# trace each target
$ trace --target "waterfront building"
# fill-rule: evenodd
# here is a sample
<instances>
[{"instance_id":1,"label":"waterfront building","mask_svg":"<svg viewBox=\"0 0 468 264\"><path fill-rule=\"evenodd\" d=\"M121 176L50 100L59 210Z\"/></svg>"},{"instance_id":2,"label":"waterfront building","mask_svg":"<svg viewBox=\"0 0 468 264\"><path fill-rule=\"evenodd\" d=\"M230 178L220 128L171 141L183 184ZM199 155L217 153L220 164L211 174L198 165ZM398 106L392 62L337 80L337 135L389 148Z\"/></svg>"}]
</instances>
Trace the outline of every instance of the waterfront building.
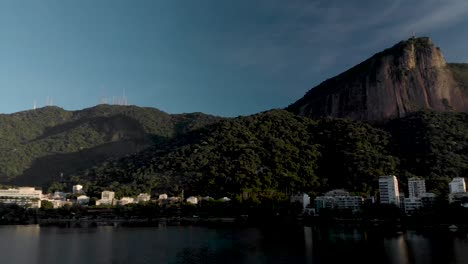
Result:
<instances>
[{"instance_id":1,"label":"waterfront building","mask_svg":"<svg viewBox=\"0 0 468 264\"><path fill-rule=\"evenodd\" d=\"M90 199L91 198L85 195L81 195L77 197L77 204L84 206L87 206L89 203Z\"/></svg>"},{"instance_id":2,"label":"waterfront building","mask_svg":"<svg viewBox=\"0 0 468 264\"><path fill-rule=\"evenodd\" d=\"M113 205L114 203L115 196L115 192L109 191L103 191L101 195L101 199L96 201L96 204L97 206L102 205Z\"/></svg>"},{"instance_id":3,"label":"waterfront building","mask_svg":"<svg viewBox=\"0 0 468 264\"><path fill-rule=\"evenodd\" d=\"M145 193L140 193L137 197L137 202L146 202L150 201L151 196L149 194Z\"/></svg>"},{"instance_id":4,"label":"waterfront building","mask_svg":"<svg viewBox=\"0 0 468 264\"><path fill-rule=\"evenodd\" d=\"M437 199L437 195L433 193L425 193L423 194L422 194L420 198L421 198L422 206L425 208L433 208L435 205Z\"/></svg>"},{"instance_id":5,"label":"waterfront building","mask_svg":"<svg viewBox=\"0 0 468 264\"><path fill-rule=\"evenodd\" d=\"M198 204L198 198L196 197L192 196L186 199L187 203L194 204Z\"/></svg>"},{"instance_id":6,"label":"waterfront building","mask_svg":"<svg viewBox=\"0 0 468 264\"><path fill-rule=\"evenodd\" d=\"M464 192L459 192L457 193L450 193L449 196L449 203L456 203L463 204L468 203L468 193Z\"/></svg>"},{"instance_id":7,"label":"waterfront building","mask_svg":"<svg viewBox=\"0 0 468 264\"><path fill-rule=\"evenodd\" d=\"M65 192L61 192L58 191L54 192L53 197L53 199L58 200L66 200L66 198L67 194Z\"/></svg>"},{"instance_id":8,"label":"waterfront building","mask_svg":"<svg viewBox=\"0 0 468 264\"><path fill-rule=\"evenodd\" d=\"M15 204L21 206L29 207L34 208L40 208L41 206L42 191L36 189L32 187L20 187L18 188L0 189L0 203L9 204Z\"/></svg>"},{"instance_id":9,"label":"waterfront building","mask_svg":"<svg viewBox=\"0 0 468 264\"><path fill-rule=\"evenodd\" d=\"M120 205L125 205L134 203L135 199L131 197L122 197L117 203Z\"/></svg>"},{"instance_id":10,"label":"waterfront building","mask_svg":"<svg viewBox=\"0 0 468 264\"><path fill-rule=\"evenodd\" d=\"M73 193L74 194L78 194L83 192L83 186L81 185L73 185L72 189Z\"/></svg>"},{"instance_id":11,"label":"waterfront building","mask_svg":"<svg viewBox=\"0 0 468 264\"><path fill-rule=\"evenodd\" d=\"M415 211L423 207L422 199L419 197L410 197L408 198L403 198L403 207L406 214L410 214Z\"/></svg>"},{"instance_id":12,"label":"waterfront building","mask_svg":"<svg viewBox=\"0 0 468 264\"><path fill-rule=\"evenodd\" d=\"M462 177L456 177L458 178L453 178L453 179L449 184L450 193L452 194L457 193L462 193L466 192L466 190L465 179Z\"/></svg>"},{"instance_id":13,"label":"waterfront building","mask_svg":"<svg viewBox=\"0 0 468 264\"><path fill-rule=\"evenodd\" d=\"M426 191L425 180L421 178L415 177L413 177L408 179L408 186L409 194L409 198L417 198L422 196Z\"/></svg>"},{"instance_id":14,"label":"waterfront building","mask_svg":"<svg viewBox=\"0 0 468 264\"><path fill-rule=\"evenodd\" d=\"M64 200L52 199L45 199L45 201L50 201L48 202L52 203L54 209L60 208L66 205L71 206L72 204L72 202ZM44 202L44 199L43 200Z\"/></svg>"},{"instance_id":15,"label":"waterfront building","mask_svg":"<svg viewBox=\"0 0 468 264\"><path fill-rule=\"evenodd\" d=\"M349 209L353 211L356 211L360 209L363 203L364 199L359 196L352 196L346 191L342 189L338 189L327 192L323 196L319 196L314 200L316 212L319 213L321 209L327 208L332 209L332 208L337 209Z\"/></svg>"},{"instance_id":16,"label":"waterfront building","mask_svg":"<svg viewBox=\"0 0 468 264\"><path fill-rule=\"evenodd\" d=\"M310 198L308 194L304 193L299 193L295 195L292 195L290 198L290 202L293 203L297 202L302 205L303 211L310 203Z\"/></svg>"},{"instance_id":17,"label":"waterfront building","mask_svg":"<svg viewBox=\"0 0 468 264\"><path fill-rule=\"evenodd\" d=\"M164 200L168 199L168 195L166 194L160 194L159 196L159 200Z\"/></svg>"},{"instance_id":18,"label":"waterfront building","mask_svg":"<svg viewBox=\"0 0 468 264\"><path fill-rule=\"evenodd\" d=\"M379 179L380 204L394 204L398 206L400 206L400 201L399 197L400 195L398 185L398 181L396 177L392 175L387 175L389 176L381 176Z\"/></svg>"}]
</instances>

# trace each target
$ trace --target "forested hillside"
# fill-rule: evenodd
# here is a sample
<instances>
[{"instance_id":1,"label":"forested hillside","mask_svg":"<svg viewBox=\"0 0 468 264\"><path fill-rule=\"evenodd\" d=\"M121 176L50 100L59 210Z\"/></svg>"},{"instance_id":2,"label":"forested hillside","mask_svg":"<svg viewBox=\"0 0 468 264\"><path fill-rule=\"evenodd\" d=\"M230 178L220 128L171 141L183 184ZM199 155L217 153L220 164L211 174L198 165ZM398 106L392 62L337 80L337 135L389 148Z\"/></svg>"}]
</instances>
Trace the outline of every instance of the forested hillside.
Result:
<instances>
[{"instance_id":1,"label":"forested hillside","mask_svg":"<svg viewBox=\"0 0 468 264\"><path fill-rule=\"evenodd\" d=\"M59 178L61 174L66 175L98 164L110 158L117 158L136 153L144 149L196 128L218 121L221 118L202 114L193 114L171 115L153 108L146 108L131 106L101 105L78 111L67 111L57 107L48 107L6 115L0 115L0 181L5 182L10 181L21 184L41 184L50 180Z\"/></svg>"},{"instance_id":2,"label":"forested hillside","mask_svg":"<svg viewBox=\"0 0 468 264\"><path fill-rule=\"evenodd\" d=\"M393 174L399 176L401 187L405 190L407 177L418 176L427 179L428 190L441 194L447 192L447 183L452 177L463 176L468 172L468 116L464 114L421 112L377 126L351 120L327 118L314 120L297 116L280 109L251 116L226 120L175 138L163 146L151 149L123 159L111 161L73 176L73 182L85 182L89 192L97 194L104 188L114 189L120 195L130 195L143 191L156 193L163 192L217 196L258 197L290 194L299 191L305 191L314 195L336 188L344 188L363 195L376 193L377 180L380 175Z\"/></svg>"}]
</instances>

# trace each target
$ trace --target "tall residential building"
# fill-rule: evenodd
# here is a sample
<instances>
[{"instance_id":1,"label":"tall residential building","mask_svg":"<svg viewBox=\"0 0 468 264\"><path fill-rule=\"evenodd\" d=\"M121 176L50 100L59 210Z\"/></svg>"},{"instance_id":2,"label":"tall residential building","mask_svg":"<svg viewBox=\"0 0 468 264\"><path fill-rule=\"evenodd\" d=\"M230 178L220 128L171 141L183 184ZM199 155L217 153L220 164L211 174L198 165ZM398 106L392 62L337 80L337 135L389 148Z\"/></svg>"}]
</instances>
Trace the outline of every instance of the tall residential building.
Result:
<instances>
[{"instance_id":1,"label":"tall residential building","mask_svg":"<svg viewBox=\"0 0 468 264\"><path fill-rule=\"evenodd\" d=\"M466 190L465 179L462 177L456 177L458 178L454 178L449 184L450 192L451 194L456 193L462 193L466 192Z\"/></svg>"},{"instance_id":2,"label":"tall residential building","mask_svg":"<svg viewBox=\"0 0 468 264\"><path fill-rule=\"evenodd\" d=\"M399 194L398 181L396 177L392 175L387 175L389 176L381 176L379 179L380 202L382 204L394 204L398 206L400 206Z\"/></svg>"},{"instance_id":3,"label":"tall residential building","mask_svg":"<svg viewBox=\"0 0 468 264\"><path fill-rule=\"evenodd\" d=\"M426 191L425 180L420 178L414 177L413 178L409 178L408 180L409 198L418 198L422 196Z\"/></svg>"}]
</instances>

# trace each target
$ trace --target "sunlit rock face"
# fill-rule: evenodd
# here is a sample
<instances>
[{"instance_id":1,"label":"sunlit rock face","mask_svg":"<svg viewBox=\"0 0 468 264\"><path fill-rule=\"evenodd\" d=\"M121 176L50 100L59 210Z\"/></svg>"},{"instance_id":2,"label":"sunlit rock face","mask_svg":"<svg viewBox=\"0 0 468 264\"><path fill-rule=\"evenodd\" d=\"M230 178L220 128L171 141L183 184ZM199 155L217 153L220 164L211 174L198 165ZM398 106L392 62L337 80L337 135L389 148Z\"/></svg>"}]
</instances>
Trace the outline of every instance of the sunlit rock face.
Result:
<instances>
[{"instance_id":1,"label":"sunlit rock face","mask_svg":"<svg viewBox=\"0 0 468 264\"><path fill-rule=\"evenodd\" d=\"M468 76L468 67L458 69L457 75L453 71L451 65L447 64L441 50L428 38L412 38L406 41L402 41L391 48L375 55L369 59L341 74L324 82L311 90L302 98L288 107L288 110L300 115L311 117L318 117L327 116L349 118L357 120L374 121L381 121L392 118L403 117L408 113L428 109L438 111L451 111L464 112L468 111L468 84L458 75Z\"/></svg>"}]
</instances>

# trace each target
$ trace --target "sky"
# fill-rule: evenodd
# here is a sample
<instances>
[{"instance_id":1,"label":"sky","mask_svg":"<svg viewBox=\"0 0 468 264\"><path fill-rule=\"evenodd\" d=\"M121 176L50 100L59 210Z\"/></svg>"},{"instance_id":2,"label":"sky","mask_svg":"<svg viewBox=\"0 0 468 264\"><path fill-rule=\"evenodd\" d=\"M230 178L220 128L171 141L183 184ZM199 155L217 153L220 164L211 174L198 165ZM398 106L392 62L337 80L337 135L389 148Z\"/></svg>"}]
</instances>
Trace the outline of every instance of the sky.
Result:
<instances>
[{"instance_id":1,"label":"sky","mask_svg":"<svg viewBox=\"0 0 468 264\"><path fill-rule=\"evenodd\" d=\"M234 1L202 0L193 1L181 0L79 0L0 0L0 114L32 109L35 100L38 108L45 105L48 97L56 105L68 110L76 110L96 105L106 98L109 103L125 93L129 104L158 108L169 113L201 112L223 116L247 115L275 108L283 108L297 100L317 84L342 72L380 51L412 36L429 36L444 52L446 59L451 62L468 62L468 1L464 0L276 0L238 0Z\"/></svg>"}]
</instances>

